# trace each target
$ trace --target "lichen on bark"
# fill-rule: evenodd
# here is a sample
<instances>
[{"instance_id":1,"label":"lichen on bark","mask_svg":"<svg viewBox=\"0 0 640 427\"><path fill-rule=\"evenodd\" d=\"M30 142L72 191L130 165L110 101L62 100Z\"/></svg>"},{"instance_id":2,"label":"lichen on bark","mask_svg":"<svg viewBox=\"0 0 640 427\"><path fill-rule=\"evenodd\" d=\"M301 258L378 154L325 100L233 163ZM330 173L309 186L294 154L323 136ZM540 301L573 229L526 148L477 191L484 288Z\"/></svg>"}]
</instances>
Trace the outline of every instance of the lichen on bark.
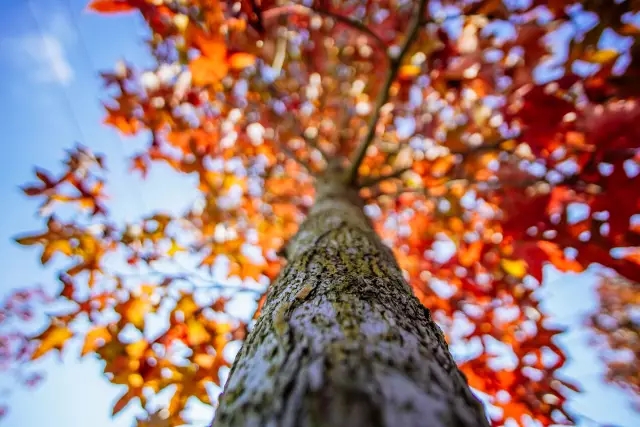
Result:
<instances>
[{"instance_id":1,"label":"lichen on bark","mask_svg":"<svg viewBox=\"0 0 640 427\"><path fill-rule=\"evenodd\" d=\"M269 289L266 301L260 316L237 356L220 400L213 426L279 427L308 426L354 427L375 426L488 426L482 406L470 390L464 377L455 364L439 327L433 322L428 311L414 296L390 250L375 233L363 211L356 189L344 185L342 175L334 171L319 178L316 184L316 202L286 249L287 265Z\"/></svg>"}]
</instances>

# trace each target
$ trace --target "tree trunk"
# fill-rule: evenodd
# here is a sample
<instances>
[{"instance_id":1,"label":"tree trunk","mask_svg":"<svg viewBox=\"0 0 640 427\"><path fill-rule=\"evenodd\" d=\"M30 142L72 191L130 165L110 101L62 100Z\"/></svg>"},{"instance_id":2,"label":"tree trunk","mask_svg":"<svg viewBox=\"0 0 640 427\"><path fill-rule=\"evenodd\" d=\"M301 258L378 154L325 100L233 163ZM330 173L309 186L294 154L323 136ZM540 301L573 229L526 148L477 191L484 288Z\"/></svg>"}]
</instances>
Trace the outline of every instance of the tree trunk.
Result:
<instances>
[{"instance_id":1,"label":"tree trunk","mask_svg":"<svg viewBox=\"0 0 640 427\"><path fill-rule=\"evenodd\" d=\"M362 209L362 203L355 189L345 188L338 174L318 179L315 205L286 249L287 265L270 288L262 313L237 356L220 400L213 426L303 427L438 426L488 426L483 408L471 392L465 378L456 366L440 329L432 320L429 312L413 295L391 252L374 232Z\"/></svg>"}]
</instances>

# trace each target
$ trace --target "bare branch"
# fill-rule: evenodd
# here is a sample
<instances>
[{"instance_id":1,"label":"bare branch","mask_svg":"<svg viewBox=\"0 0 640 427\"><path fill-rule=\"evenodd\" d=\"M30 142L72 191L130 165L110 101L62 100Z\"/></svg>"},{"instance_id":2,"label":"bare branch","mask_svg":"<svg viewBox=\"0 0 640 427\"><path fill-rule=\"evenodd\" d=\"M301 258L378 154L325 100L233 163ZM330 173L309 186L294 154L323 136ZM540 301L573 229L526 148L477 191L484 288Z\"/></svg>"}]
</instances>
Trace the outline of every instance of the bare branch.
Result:
<instances>
[{"instance_id":1,"label":"bare branch","mask_svg":"<svg viewBox=\"0 0 640 427\"><path fill-rule=\"evenodd\" d=\"M379 93L371 116L367 126L367 132L364 138L356 149L346 178L349 185L356 181L359 167L366 155L366 151L374 139L376 132L376 127L382 106L388 101L390 88L397 74L403 60L414 40L418 32L426 4L426 0L420 0L418 6L417 10L410 24L406 38L397 57L391 58L388 72Z\"/></svg>"}]
</instances>

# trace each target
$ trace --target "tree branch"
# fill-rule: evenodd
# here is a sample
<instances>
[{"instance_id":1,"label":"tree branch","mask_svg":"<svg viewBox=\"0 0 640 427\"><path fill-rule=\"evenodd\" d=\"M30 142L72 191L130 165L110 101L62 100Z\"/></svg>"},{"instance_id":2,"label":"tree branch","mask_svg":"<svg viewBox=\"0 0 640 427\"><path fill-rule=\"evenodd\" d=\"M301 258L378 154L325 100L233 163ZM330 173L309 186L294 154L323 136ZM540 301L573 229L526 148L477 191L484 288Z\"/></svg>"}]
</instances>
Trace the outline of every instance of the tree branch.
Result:
<instances>
[{"instance_id":1,"label":"tree branch","mask_svg":"<svg viewBox=\"0 0 640 427\"><path fill-rule=\"evenodd\" d=\"M358 187L360 188L364 188L373 186L382 182L389 179L398 178L403 174L408 171L412 169L410 165L407 167L400 168L387 174L382 175L374 177L370 177L367 179L362 180Z\"/></svg>"},{"instance_id":2,"label":"tree branch","mask_svg":"<svg viewBox=\"0 0 640 427\"><path fill-rule=\"evenodd\" d=\"M469 186L476 186L476 188L479 192L492 191L498 191L512 189L523 189L541 183L547 183L543 179L537 178L529 180L524 180L506 185L498 181L481 181L465 178L456 178L448 181L442 185L446 188L449 189L457 184L461 184ZM366 200L374 200L382 196L389 196L394 198L406 193L420 194L428 197L433 196L430 188L421 187L419 188L406 188L406 187L390 193L377 192L366 198ZM483 185L487 188L477 188Z\"/></svg>"},{"instance_id":3,"label":"tree branch","mask_svg":"<svg viewBox=\"0 0 640 427\"><path fill-rule=\"evenodd\" d=\"M305 169L307 173L312 176L316 176L312 169L310 165L305 162L290 149L285 141L281 141L276 134L276 143L280 149L285 155Z\"/></svg>"},{"instance_id":4,"label":"tree branch","mask_svg":"<svg viewBox=\"0 0 640 427\"><path fill-rule=\"evenodd\" d=\"M501 149L501 145L506 142L510 140L514 140L516 138L513 137L509 138L500 138L488 144L483 144L476 147L470 147L466 150L453 150L448 154L455 155L460 155L464 158L472 155L479 154ZM509 153L511 151L504 151Z\"/></svg>"},{"instance_id":5,"label":"tree branch","mask_svg":"<svg viewBox=\"0 0 640 427\"><path fill-rule=\"evenodd\" d=\"M301 125L297 119L292 115L292 120L294 128L294 133L299 134L300 136L311 149L316 150L320 153L324 161L328 163L329 161L329 155L318 145L316 140L310 138L305 135ZM279 144L285 153L290 157L293 155L292 159L299 163L310 173L312 172L310 165L306 164L287 148ZM271 95L278 99L283 98L282 94L275 84L273 82L267 86Z\"/></svg>"},{"instance_id":6,"label":"tree branch","mask_svg":"<svg viewBox=\"0 0 640 427\"><path fill-rule=\"evenodd\" d=\"M408 51L418 32L426 4L426 0L419 0L418 8L410 24L406 39L402 45L399 55L394 58L390 58L390 65L385 80L379 93L372 113L367 126L367 132L354 154L350 169L346 177L348 184L352 184L356 181L359 167L366 155L366 151L374 139L376 132L376 127L380 114L381 107L388 101L390 88L398 72L401 63Z\"/></svg>"},{"instance_id":7,"label":"tree branch","mask_svg":"<svg viewBox=\"0 0 640 427\"><path fill-rule=\"evenodd\" d=\"M282 6L270 9L264 12L263 17L265 21L281 16L285 16L293 14L307 15L308 16L314 13L329 18L333 19L338 22L344 24L365 35L374 41L383 52L387 50L387 44L365 24L342 15L335 14L328 11L306 6L299 4L294 5Z\"/></svg>"},{"instance_id":8,"label":"tree branch","mask_svg":"<svg viewBox=\"0 0 640 427\"><path fill-rule=\"evenodd\" d=\"M310 164L304 161L293 152L284 141L282 141L276 136L275 141L278 146L286 156L293 160L305 169L311 176L316 176ZM314 143L316 142L309 143L309 138L305 137L300 125L298 121L293 116L293 124L296 130L305 141L313 149L317 149L322 154L323 158L327 158L326 154ZM271 95L280 100L280 92L274 83L270 83L267 87Z\"/></svg>"},{"instance_id":9,"label":"tree branch","mask_svg":"<svg viewBox=\"0 0 640 427\"><path fill-rule=\"evenodd\" d=\"M317 138L310 138L305 135L301 130L301 135L306 144L312 149L318 151L325 162L328 163L329 161L329 157L327 153L322 149L318 143ZM297 128L299 129L300 128L299 123L295 122L297 123Z\"/></svg>"}]
</instances>

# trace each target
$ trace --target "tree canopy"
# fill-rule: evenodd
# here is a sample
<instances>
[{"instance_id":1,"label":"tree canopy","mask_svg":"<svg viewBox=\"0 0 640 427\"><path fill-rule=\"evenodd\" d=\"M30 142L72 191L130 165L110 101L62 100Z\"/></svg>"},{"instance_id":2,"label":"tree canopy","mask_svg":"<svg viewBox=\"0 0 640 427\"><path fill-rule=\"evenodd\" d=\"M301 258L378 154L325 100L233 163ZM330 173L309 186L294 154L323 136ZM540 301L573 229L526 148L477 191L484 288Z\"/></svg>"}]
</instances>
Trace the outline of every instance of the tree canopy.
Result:
<instances>
[{"instance_id":1,"label":"tree canopy","mask_svg":"<svg viewBox=\"0 0 640 427\"><path fill-rule=\"evenodd\" d=\"M535 294L543 279L543 265L577 273L596 262L613 273L601 289L604 313L593 318L595 328L608 334L613 347L630 349L636 363L640 357L637 320L627 313L640 302L640 130L637 80L640 76L639 1L441 1L92 0L87 10L107 15L137 13L149 27L145 42L156 63L148 69L126 61L103 73L105 123L125 136L144 135L148 145L129 160L131 170L144 176L159 163L197 179L197 197L182 215L151 211L137 222L121 223L111 218L105 169L109 160L91 150L90 140L71 148L58 171L35 170L35 181L22 187L26 196L40 200L43 229L18 235L17 244L40 248L42 265L61 259L56 295L31 287L14 292L0 309L2 361L21 366L81 339L83 355L94 355L104 362L104 375L127 390L112 408L115 415L137 398L143 407L159 392L172 387L167 424L184 424L181 413L190 397L214 405L208 386L222 384L233 357L227 346L244 338L251 321L228 307L241 294L258 300L283 263L279 251L296 230L313 202L313 179L335 163L347 167L346 182L358 187L377 231L392 249L415 293L442 326L448 339L480 349L458 361L473 388L487 394L498 426L511 417L521 425L528 416L545 425L573 422L565 403L576 386L556 374L567 358L553 337L563 332L550 326ZM59 304L41 333L32 337L7 319L29 319L38 302ZM638 392L638 363L612 366L611 378ZM502 364L490 349L498 341L516 357ZM138 425L161 425L156 412ZM214 270L234 280L219 282ZM613 328L602 315L617 319Z\"/></svg>"}]
</instances>

